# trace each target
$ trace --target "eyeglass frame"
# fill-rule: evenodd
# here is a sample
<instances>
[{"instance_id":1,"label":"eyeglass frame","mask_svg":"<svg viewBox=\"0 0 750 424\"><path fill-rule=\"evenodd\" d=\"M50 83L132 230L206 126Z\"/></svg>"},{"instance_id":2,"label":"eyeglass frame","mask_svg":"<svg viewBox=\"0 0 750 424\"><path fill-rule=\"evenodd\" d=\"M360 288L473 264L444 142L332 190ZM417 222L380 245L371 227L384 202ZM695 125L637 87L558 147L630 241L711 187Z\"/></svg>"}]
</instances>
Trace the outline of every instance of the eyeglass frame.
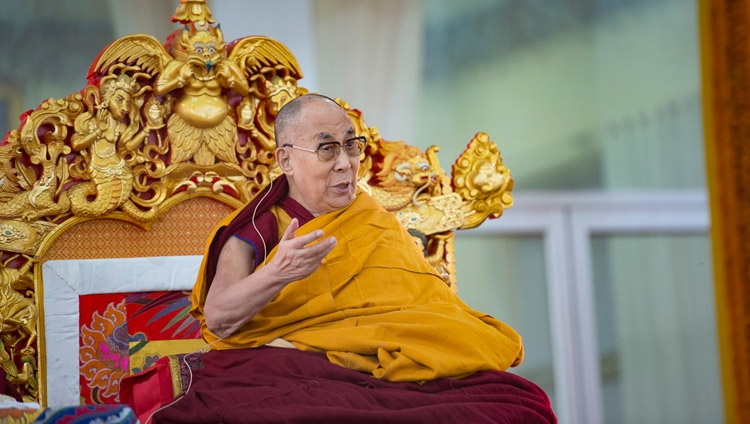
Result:
<instances>
[{"instance_id":1,"label":"eyeglass frame","mask_svg":"<svg viewBox=\"0 0 750 424\"><path fill-rule=\"evenodd\" d=\"M366 146L366 136L356 136L346 140L342 143L334 141L319 143L315 150L305 148L288 143L283 144L282 147L289 147L311 153L315 153L319 161L328 162L336 159L340 154L344 144L353 141L357 142L360 152L356 155L349 155L344 148L344 151L348 157L358 157L363 153ZM325 160L320 158L320 149L325 146L329 146L330 145L334 146L335 152L331 159Z\"/></svg>"}]
</instances>

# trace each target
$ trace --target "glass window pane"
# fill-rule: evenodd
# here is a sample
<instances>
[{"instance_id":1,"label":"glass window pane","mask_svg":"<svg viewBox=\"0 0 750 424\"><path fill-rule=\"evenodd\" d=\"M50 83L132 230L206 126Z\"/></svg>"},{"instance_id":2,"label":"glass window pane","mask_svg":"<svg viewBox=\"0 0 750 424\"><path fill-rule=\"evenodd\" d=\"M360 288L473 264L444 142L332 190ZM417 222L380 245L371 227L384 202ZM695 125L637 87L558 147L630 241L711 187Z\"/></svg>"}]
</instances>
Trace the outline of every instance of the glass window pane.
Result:
<instances>
[{"instance_id":1,"label":"glass window pane","mask_svg":"<svg viewBox=\"0 0 750 424\"><path fill-rule=\"evenodd\" d=\"M430 0L425 2L424 72L416 131L418 141L440 145L442 161L447 162L458 156L476 131L486 131L502 150L505 162L513 170L518 190L539 189L701 188L705 186L701 108L701 93L697 2L669 0L569 1L488 0L463 2L448 0Z\"/></svg>"},{"instance_id":2,"label":"glass window pane","mask_svg":"<svg viewBox=\"0 0 750 424\"><path fill-rule=\"evenodd\" d=\"M600 235L592 239L593 267L600 371L606 423L706 423L723 422L713 285L708 237L701 235Z\"/></svg>"},{"instance_id":3,"label":"glass window pane","mask_svg":"<svg viewBox=\"0 0 750 424\"><path fill-rule=\"evenodd\" d=\"M542 236L492 236L473 234L463 234L459 232L456 237L457 286L459 296L472 308L491 315L515 329L523 339L526 357L520 366L509 370L532 381L544 389L555 407L554 389L555 385L553 367L544 260L544 248Z\"/></svg>"}]
</instances>

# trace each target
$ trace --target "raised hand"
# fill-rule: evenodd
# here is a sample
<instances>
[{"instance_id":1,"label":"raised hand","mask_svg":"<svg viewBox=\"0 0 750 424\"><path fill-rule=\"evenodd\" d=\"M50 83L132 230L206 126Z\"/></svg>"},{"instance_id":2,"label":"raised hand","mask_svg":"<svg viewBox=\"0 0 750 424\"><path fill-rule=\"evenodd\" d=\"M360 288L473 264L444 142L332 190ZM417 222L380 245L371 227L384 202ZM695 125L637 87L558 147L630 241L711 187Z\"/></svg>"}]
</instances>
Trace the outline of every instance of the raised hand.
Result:
<instances>
[{"instance_id":1,"label":"raised hand","mask_svg":"<svg viewBox=\"0 0 750 424\"><path fill-rule=\"evenodd\" d=\"M319 268L325 256L336 246L337 242L333 236L321 240L324 234L322 230L318 230L306 235L295 237L295 233L299 227L298 221L295 217L285 231L279 243L276 254L268 265L274 269L278 278L287 283L307 277Z\"/></svg>"}]
</instances>

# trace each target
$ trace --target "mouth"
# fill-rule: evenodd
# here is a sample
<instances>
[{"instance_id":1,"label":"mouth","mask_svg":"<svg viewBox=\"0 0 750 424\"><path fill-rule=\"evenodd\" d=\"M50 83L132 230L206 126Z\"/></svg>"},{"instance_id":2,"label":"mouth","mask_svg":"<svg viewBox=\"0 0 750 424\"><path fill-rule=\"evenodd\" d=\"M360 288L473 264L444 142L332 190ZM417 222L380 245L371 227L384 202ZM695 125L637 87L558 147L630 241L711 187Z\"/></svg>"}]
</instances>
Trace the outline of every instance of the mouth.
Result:
<instances>
[{"instance_id":1,"label":"mouth","mask_svg":"<svg viewBox=\"0 0 750 424\"><path fill-rule=\"evenodd\" d=\"M350 190L352 185L351 182L347 181L346 182L342 182L337 184L335 184L332 186L335 191L344 193L348 193Z\"/></svg>"},{"instance_id":2,"label":"mouth","mask_svg":"<svg viewBox=\"0 0 750 424\"><path fill-rule=\"evenodd\" d=\"M435 183L437 179L435 175L431 174L429 175L420 175L417 180L416 182L420 184L430 184Z\"/></svg>"}]
</instances>

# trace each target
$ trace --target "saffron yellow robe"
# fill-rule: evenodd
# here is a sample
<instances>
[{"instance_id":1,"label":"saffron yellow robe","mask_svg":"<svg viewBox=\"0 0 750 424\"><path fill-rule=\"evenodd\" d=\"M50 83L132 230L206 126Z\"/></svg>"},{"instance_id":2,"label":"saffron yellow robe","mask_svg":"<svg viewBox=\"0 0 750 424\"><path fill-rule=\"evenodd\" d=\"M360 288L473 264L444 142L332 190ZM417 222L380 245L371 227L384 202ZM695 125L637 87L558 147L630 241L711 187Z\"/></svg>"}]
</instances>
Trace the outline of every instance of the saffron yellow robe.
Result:
<instances>
[{"instance_id":1,"label":"saffron yellow robe","mask_svg":"<svg viewBox=\"0 0 750 424\"><path fill-rule=\"evenodd\" d=\"M193 292L193 315L201 322L203 338L216 349L235 349L261 346L277 338L285 339L300 349L326 353L331 362L391 381L422 381L445 377L463 377L482 370L504 370L521 362L523 355L522 339L513 329L492 317L475 311L462 302L446 285L396 218L365 192L359 191L354 201L346 208L316 217L298 229L297 236L322 228L326 236L335 236L338 244L325 259L321 267L309 277L289 284L261 311L232 336L221 340L206 328L203 311L208 286L203 265ZM219 228L231 221L235 214L226 218ZM269 254L269 262L277 251L275 247Z\"/></svg>"}]
</instances>

